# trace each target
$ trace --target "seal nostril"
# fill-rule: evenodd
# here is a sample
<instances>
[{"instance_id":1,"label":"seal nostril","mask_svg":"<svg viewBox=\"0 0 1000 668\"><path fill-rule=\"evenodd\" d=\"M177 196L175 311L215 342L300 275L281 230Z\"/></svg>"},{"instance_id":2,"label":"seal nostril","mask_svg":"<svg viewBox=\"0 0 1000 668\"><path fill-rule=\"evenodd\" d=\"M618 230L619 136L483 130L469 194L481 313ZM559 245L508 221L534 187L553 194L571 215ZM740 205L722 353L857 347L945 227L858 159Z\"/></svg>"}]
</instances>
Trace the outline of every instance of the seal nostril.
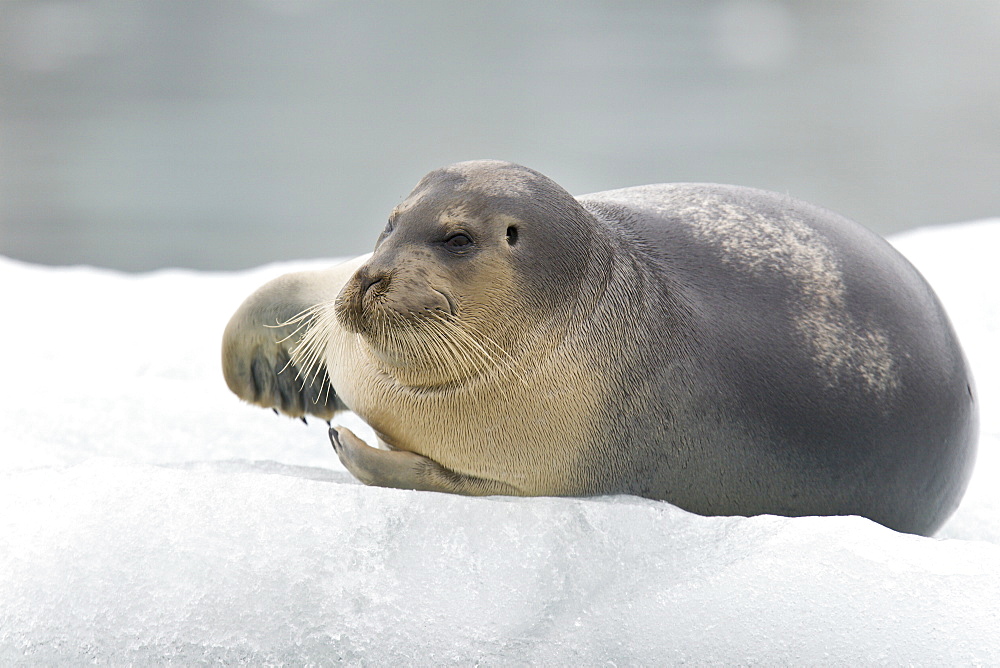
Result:
<instances>
[{"instance_id":1,"label":"seal nostril","mask_svg":"<svg viewBox=\"0 0 1000 668\"><path fill-rule=\"evenodd\" d=\"M389 278L388 274L376 273L370 273L366 272L358 277L361 284L361 294L365 294L373 287L384 292L388 288Z\"/></svg>"}]
</instances>

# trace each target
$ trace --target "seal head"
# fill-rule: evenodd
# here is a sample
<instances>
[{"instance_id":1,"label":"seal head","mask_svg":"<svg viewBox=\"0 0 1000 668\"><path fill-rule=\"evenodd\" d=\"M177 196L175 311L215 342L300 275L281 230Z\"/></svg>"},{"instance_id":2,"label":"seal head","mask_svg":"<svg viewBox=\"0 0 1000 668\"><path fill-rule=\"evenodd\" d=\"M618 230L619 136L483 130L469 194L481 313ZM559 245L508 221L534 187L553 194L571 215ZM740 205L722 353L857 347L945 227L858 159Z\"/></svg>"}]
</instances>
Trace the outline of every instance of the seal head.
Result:
<instances>
[{"instance_id":1,"label":"seal head","mask_svg":"<svg viewBox=\"0 0 1000 668\"><path fill-rule=\"evenodd\" d=\"M576 269L580 257L587 251L595 234L591 217L575 199L542 174L506 163L463 163L431 173L422 180L408 198L393 211L376 244L374 254L347 283L336 302L338 320L346 330L361 334L382 370L409 387L444 388L480 375L511 369L529 337L541 330L565 329L564 306L572 301L585 274Z\"/></svg>"}]
</instances>

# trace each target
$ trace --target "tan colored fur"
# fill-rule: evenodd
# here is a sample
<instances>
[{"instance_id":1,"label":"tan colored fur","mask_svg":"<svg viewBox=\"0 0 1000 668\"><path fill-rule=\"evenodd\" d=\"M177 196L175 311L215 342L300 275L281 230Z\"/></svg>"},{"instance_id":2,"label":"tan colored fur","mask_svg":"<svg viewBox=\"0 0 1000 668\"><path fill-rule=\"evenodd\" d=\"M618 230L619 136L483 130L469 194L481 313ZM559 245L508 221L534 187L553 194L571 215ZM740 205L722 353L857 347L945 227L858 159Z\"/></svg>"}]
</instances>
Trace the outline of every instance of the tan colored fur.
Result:
<instances>
[{"instance_id":1,"label":"tan colored fur","mask_svg":"<svg viewBox=\"0 0 1000 668\"><path fill-rule=\"evenodd\" d=\"M329 316L334 304L327 302L325 314L315 313L313 323L321 323L326 365L330 380L346 404L372 427L389 447L420 454L457 473L503 482L525 495L582 493L589 481L567 479L567 472L584 470L576 460L594 432L598 383L591 370L594 364L580 348L551 341L551 335L518 316L516 282L503 274L503 266L484 270L476 292L456 295L470 328L480 341L487 337L518 348L503 359L472 354L470 362L484 364L493 361L496 365L440 388L438 371L422 378L420 361L410 358L405 366L388 365L361 335L347 331ZM490 317L491 308L503 303L514 315L510 320ZM445 352L455 355L470 355L459 341ZM306 347L298 347L292 357L306 362ZM580 399L592 396L591 404Z\"/></svg>"}]
</instances>

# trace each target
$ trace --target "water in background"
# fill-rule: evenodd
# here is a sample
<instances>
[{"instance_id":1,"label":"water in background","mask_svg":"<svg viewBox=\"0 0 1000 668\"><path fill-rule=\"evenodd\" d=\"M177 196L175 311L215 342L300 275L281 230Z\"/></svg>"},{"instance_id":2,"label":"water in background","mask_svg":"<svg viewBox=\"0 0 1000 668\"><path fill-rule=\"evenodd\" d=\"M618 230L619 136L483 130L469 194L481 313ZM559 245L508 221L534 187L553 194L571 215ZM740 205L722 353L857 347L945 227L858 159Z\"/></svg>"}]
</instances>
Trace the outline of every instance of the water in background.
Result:
<instances>
[{"instance_id":1,"label":"water in background","mask_svg":"<svg viewBox=\"0 0 1000 668\"><path fill-rule=\"evenodd\" d=\"M339 3L298 0L188 3L165 0L66 2L0 2L0 254L42 263L86 263L139 271L168 265L229 270L281 259L356 254L370 250L388 212L427 171L453 161L484 157L513 160L542 171L576 194L650 182L711 180L782 191L844 213L881 232L1000 214L1000 4L994 0L951 2L896 0L861 2L729 0L710 2L420 2Z\"/></svg>"}]
</instances>

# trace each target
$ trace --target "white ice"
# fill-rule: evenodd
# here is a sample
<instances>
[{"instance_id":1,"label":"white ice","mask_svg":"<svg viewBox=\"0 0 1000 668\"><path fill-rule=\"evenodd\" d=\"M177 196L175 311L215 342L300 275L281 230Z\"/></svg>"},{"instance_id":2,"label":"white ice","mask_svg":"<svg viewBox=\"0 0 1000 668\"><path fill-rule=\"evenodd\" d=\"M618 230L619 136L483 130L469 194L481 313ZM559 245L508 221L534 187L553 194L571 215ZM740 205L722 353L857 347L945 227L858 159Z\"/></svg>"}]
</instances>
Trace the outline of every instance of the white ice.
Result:
<instances>
[{"instance_id":1,"label":"white ice","mask_svg":"<svg viewBox=\"0 0 1000 668\"><path fill-rule=\"evenodd\" d=\"M200 663L657 665L668 664L927 665L1000 664L1000 356L995 345L1000 333L1000 219L911 232L892 240L927 276L950 312L976 374L982 415L979 463L969 493L953 518L934 539L901 535L860 518L698 517L663 503L628 497L584 499L473 498L363 487L339 467L320 423L307 426L238 402L222 381L218 357L222 328L235 307L260 283L286 270L329 263L295 263L236 273L168 271L136 276L86 268L46 268L0 259L0 348L4 356L0 406L0 665Z\"/></svg>"}]
</instances>

